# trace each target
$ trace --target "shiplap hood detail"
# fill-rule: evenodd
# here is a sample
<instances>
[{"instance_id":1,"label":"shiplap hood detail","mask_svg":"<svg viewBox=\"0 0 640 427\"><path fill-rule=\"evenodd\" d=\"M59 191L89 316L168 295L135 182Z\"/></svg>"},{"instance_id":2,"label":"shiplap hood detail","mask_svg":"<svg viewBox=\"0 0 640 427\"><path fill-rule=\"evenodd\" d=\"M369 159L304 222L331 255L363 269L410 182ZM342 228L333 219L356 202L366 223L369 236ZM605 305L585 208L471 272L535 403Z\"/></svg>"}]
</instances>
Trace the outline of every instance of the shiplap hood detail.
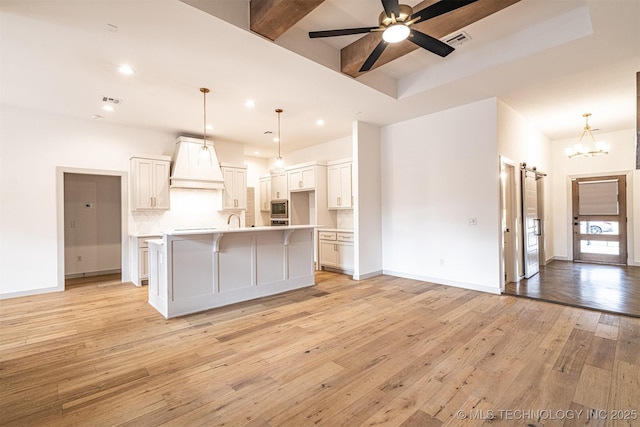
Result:
<instances>
[{"instance_id":1,"label":"shiplap hood detail","mask_svg":"<svg viewBox=\"0 0 640 427\"><path fill-rule=\"evenodd\" d=\"M213 142L208 140L207 143L211 157L202 158L202 149L203 141L200 139L180 136L176 140L176 145L172 160L172 166L170 180L170 187L175 188L208 189L224 189L224 184L223 176L215 150Z\"/></svg>"}]
</instances>

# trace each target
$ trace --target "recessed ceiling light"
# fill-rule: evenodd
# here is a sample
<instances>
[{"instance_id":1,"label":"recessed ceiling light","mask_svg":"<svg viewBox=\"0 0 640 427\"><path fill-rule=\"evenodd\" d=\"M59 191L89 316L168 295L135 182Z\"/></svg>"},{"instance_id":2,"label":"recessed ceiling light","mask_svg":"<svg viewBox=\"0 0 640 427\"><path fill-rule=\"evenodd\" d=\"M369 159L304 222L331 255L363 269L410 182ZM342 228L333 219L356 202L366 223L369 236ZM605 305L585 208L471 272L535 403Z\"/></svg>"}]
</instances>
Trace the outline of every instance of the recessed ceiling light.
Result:
<instances>
[{"instance_id":1,"label":"recessed ceiling light","mask_svg":"<svg viewBox=\"0 0 640 427\"><path fill-rule=\"evenodd\" d=\"M254 155L258 155L261 153L258 151L254 151Z\"/></svg>"},{"instance_id":2,"label":"recessed ceiling light","mask_svg":"<svg viewBox=\"0 0 640 427\"><path fill-rule=\"evenodd\" d=\"M209 124L207 124L206 127L207 130L211 130L213 129L213 125Z\"/></svg>"},{"instance_id":3,"label":"recessed ceiling light","mask_svg":"<svg viewBox=\"0 0 640 427\"><path fill-rule=\"evenodd\" d=\"M319 126L323 126L325 125L325 121L323 119L319 119L316 121L316 125Z\"/></svg>"},{"instance_id":4,"label":"recessed ceiling light","mask_svg":"<svg viewBox=\"0 0 640 427\"><path fill-rule=\"evenodd\" d=\"M103 119L104 117L100 115L94 114L93 116L92 114L92 119L99 120L99 119Z\"/></svg>"},{"instance_id":5,"label":"recessed ceiling light","mask_svg":"<svg viewBox=\"0 0 640 427\"><path fill-rule=\"evenodd\" d=\"M106 104L102 106L102 109L105 111L114 111L114 107L112 105Z\"/></svg>"},{"instance_id":6,"label":"recessed ceiling light","mask_svg":"<svg viewBox=\"0 0 640 427\"><path fill-rule=\"evenodd\" d=\"M122 74L127 75L131 75L135 74L135 70L129 65L127 64L123 64L118 67L118 71Z\"/></svg>"},{"instance_id":7,"label":"recessed ceiling light","mask_svg":"<svg viewBox=\"0 0 640 427\"><path fill-rule=\"evenodd\" d=\"M247 108L252 108L256 106L255 101L251 99L247 99L244 104Z\"/></svg>"},{"instance_id":8,"label":"recessed ceiling light","mask_svg":"<svg viewBox=\"0 0 640 427\"><path fill-rule=\"evenodd\" d=\"M273 142L277 142L275 143L279 142L279 138L278 137L274 137L273 140Z\"/></svg>"}]
</instances>

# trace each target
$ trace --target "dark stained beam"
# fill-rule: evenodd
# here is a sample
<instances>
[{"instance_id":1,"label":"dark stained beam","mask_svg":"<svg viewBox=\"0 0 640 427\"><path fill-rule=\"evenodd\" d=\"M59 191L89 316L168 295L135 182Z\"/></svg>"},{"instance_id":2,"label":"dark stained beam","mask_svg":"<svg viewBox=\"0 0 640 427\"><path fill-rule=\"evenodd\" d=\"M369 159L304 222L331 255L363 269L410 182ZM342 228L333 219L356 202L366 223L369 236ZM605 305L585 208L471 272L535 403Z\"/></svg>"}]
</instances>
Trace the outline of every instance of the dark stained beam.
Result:
<instances>
[{"instance_id":1,"label":"dark stained beam","mask_svg":"<svg viewBox=\"0 0 640 427\"><path fill-rule=\"evenodd\" d=\"M520 1L521 0L478 0L478 1L443 15L416 24L411 27L438 39L461 29L469 25ZM356 77L362 74L358 71L366 59L380 41L382 37L382 32L376 31L364 36L341 50L341 71L349 76ZM405 40L399 43L388 45L384 52L371 69L373 69L420 48L411 42ZM413 7L414 11L418 11L436 2L436 0L425 0ZM433 55L432 53L425 51L425 54Z\"/></svg>"},{"instance_id":2,"label":"dark stained beam","mask_svg":"<svg viewBox=\"0 0 640 427\"><path fill-rule=\"evenodd\" d=\"M325 0L250 0L250 30L271 40L275 40L296 24L300 20Z\"/></svg>"}]
</instances>

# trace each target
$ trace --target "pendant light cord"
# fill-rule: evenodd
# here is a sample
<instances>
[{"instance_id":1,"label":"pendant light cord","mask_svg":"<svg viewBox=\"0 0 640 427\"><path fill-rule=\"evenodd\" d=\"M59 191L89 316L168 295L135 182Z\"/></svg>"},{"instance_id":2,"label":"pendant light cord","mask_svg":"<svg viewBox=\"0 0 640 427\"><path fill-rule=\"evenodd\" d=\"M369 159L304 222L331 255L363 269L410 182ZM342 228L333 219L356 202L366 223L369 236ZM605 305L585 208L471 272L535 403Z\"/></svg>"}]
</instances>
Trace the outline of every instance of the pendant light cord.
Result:
<instances>
[{"instance_id":1,"label":"pendant light cord","mask_svg":"<svg viewBox=\"0 0 640 427\"><path fill-rule=\"evenodd\" d=\"M206 123L206 116L207 118L206 109L206 94L210 92L208 88L200 88L200 90L203 94L203 133L204 137L203 144L203 150L209 149L208 148L207 144Z\"/></svg>"}]
</instances>

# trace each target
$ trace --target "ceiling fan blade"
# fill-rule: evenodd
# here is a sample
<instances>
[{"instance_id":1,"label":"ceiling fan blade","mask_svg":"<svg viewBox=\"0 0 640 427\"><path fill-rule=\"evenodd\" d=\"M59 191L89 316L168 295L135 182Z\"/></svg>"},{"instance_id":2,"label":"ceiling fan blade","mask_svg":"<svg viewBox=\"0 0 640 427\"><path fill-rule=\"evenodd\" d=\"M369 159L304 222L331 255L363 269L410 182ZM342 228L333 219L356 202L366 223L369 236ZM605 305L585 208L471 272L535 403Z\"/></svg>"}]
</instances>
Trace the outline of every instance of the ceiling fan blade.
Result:
<instances>
[{"instance_id":1,"label":"ceiling fan blade","mask_svg":"<svg viewBox=\"0 0 640 427\"><path fill-rule=\"evenodd\" d=\"M309 32L309 37L312 38L330 37L347 35L368 33L380 27L375 27L366 27L345 29L341 29L320 31Z\"/></svg>"},{"instance_id":2,"label":"ceiling fan blade","mask_svg":"<svg viewBox=\"0 0 640 427\"><path fill-rule=\"evenodd\" d=\"M411 28L408 40L419 46L436 54L442 57L446 56L455 50L454 48L447 44L441 41L421 32Z\"/></svg>"},{"instance_id":3,"label":"ceiling fan blade","mask_svg":"<svg viewBox=\"0 0 640 427\"><path fill-rule=\"evenodd\" d=\"M390 18L392 16L392 12L396 17L398 17L400 13L399 9L399 1L397 0L382 0L383 7L386 15Z\"/></svg>"},{"instance_id":4,"label":"ceiling fan blade","mask_svg":"<svg viewBox=\"0 0 640 427\"><path fill-rule=\"evenodd\" d=\"M441 0L419 11L414 13L411 17L412 20L417 18L419 19L413 23L418 23L435 17L457 9L477 1L478 0Z\"/></svg>"},{"instance_id":5,"label":"ceiling fan blade","mask_svg":"<svg viewBox=\"0 0 640 427\"><path fill-rule=\"evenodd\" d=\"M369 71L374 64L380 56L386 47L388 43L383 40L382 39L378 45L377 45L369 56L365 61L361 67L359 71L362 72Z\"/></svg>"}]
</instances>

